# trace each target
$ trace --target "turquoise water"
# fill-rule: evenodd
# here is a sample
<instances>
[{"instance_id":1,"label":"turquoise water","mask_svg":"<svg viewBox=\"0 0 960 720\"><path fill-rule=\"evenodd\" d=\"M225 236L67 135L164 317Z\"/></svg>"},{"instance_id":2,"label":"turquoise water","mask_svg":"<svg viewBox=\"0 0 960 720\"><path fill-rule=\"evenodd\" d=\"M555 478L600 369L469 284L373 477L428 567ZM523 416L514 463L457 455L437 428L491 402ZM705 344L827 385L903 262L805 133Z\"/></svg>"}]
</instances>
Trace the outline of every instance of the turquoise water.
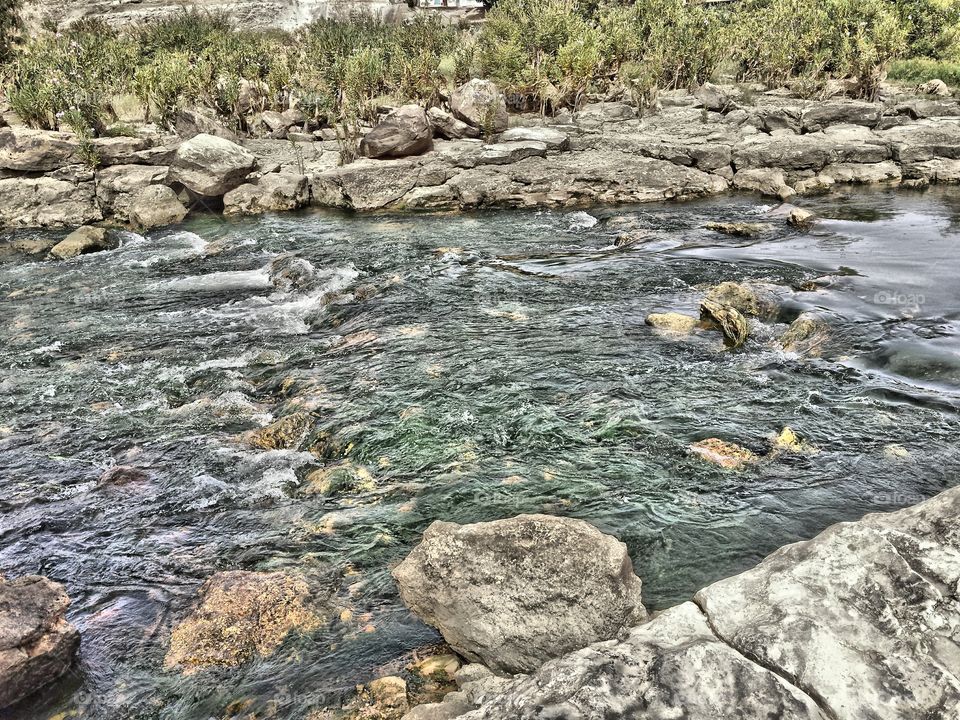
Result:
<instances>
[{"instance_id":1,"label":"turquoise water","mask_svg":"<svg viewBox=\"0 0 960 720\"><path fill-rule=\"evenodd\" d=\"M581 517L627 542L650 608L668 608L713 581L749 567L776 548L862 514L911 504L957 483L960 374L959 192L851 191L804 204L827 219L810 232L796 231L751 197L575 212L517 211L454 215L365 216L293 214L230 222L207 216L145 237L128 234L121 248L56 264L7 253L0 263L0 298L4 319L0 349L0 571L9 576L40 572L64 583L74 601L69 614L84 638L75 674L7 715L40 719L68 710L89 718L224 718L228 703L246 697L260 714L303 718L310 708L337 704L353 686L437 635L404 611L389 573L434 519L469 522L535 511ZM200 582L220 569L291 569L337 577L337 602L354 615L307 636L291 637L275 656L234 670L208 671L186 678L161 670L171 627L188 612ZM706 287L726 279L776 283L784 301L780 324L757 327L745 349L723 354L714 342L676 342L643 324L649 311L695 311ZM779 456L738 474L713 467L687 453L690 442L716 436L764 454L782 427L789 426L820 452ZM246 442L244 433L304 408L313 413L313 448L261 451ZM832 325L831 339L820 359L784 354L773 340L804 310L816 310ZM293 252L316 268L319 281L307 290L277 290L269 280L271 261ZM731 238L702 228L712 220L770 222L770 230L755 238ZM353 480L322 494L311 492L308 474L349 461ZM116 487L97 484L102 471L115 463L147 470L150 480ZM626 226L639 242L619 248L614 241Z\"/></svg>"}]
</instances>

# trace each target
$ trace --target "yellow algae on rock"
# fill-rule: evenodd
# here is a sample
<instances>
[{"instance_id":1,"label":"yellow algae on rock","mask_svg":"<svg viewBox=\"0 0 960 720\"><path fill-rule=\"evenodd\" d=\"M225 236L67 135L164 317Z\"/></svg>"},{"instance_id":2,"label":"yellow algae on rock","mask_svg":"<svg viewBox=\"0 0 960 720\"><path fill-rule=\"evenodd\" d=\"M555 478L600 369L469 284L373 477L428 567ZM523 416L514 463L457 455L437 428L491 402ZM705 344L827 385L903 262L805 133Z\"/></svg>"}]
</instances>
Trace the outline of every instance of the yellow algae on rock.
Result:
<instances>
[{"instance_id":1,"label":"yellow algae on rock","mask_svg":"<svg viewBox=\"0 0 960 720\"><path fill-rule=\"evenodd\" d=\"M728 469L738 470L755 463L760 459L755 453L741 446L715 438L710 438L696 442L689 446L690 451L704 460L718 466Z\"/></svg>"}]
</instances>

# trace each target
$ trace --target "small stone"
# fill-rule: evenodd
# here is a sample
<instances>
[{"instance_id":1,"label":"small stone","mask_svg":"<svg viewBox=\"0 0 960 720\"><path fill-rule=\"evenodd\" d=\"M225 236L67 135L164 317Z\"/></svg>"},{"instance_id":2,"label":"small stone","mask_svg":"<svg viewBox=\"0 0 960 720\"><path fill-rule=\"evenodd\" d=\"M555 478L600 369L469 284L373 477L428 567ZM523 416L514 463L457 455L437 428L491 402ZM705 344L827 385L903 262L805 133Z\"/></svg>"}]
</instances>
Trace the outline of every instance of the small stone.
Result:
<instances>
[{"instance_id":1,"label":"small stone","mask_svg":"<svg viewBox=\"0 0 960 720\"><path fill-rule=\"evenodd\" d=\"M445 654L441 655L434 655L419 662L415 666L416 671L423 677L444 680L454 678L460 667L460 662L456 655L450 654Z\"/></svg>"},{"instance_id":2,"label":"small stone","mask_svg":"<svg viewBox=\"0 0 960 720\"><path fill-rule=\"evenodd\" d=\"M653 328L671 336L682 337L690 335L701 322L698 318L674 312L656 313L649 314L646 318L645 323Z\"/></svg>"},{"instance_id":3,"label":"small stone","mask_svg":"<svg viewBox=\"0 0 960 720\"><path fill-rule=\"evenodd\" d=\"M715 438L709 438L689 445L689 450L706 461L726 469L739 470L759 461L759 457L751 451L738 445Z\"/></svg>"},{"instance_id":4,"label":"small stone","mask_svg":"<svg viewBox=\"0 0 960 720\"><path fill-rule=\"evenodd\" d=\"M118 246L117 238L113 233L104 228L88 226L83 226L69 234L65 239L58 243L50 250L49 255L50 259L65 260L80 255L114 248Z\"/></svg>"},{"instance_id":5,"label":"small stone","mask_svg":"<svg viewBox=\"0 0 960 720\"><path fill-rule=\"evenodd\" d=\"M135 467L122 465L115 465L102 473L98 481L99 485L125 485L131 483L141 482L149 480L149 475L147 472Z\"/></svg>"},{"instance_id":6,"label":"small stone","mask_svg":"<svg viewBox=\"0 0 960 720\"><path fill-rule=\"evenodd\" d=\"M707 229L733 236L744 237L751 237L756 236L769 229L769 225L765 223L723 222L710 222L703 226Z\"/></svg>"},{"instance_id":7,"label":"small stone","mask_svg":"<svg viewBox=\"0 0 960 720\"><path fill-rule=\"evenodd\" d=\"M407 690L406 683L402 678L394 676L387 676L371 681L367 686L372 701L381 711L390 710L405 713L408 707L406 694Z\"/></svg>"},{"instance_id":8,"label":"small stone","mask_svg":"<svg viewBox=\"0 0 960 720\"><path fill-rule=\"evenodd\" d=\"M816 218L815 214L802 208L797 207L791 210L787 218L787 222L792 226L802 229L807 229L813 224Z\"/></svg>"},{"instance_id":9,"label":"small stone","mask_svg":"<svg viewBox=\"0 0 960 720\"><path fill-rule=\"evenodd\" d=\"M815 454L819 453L819 449L803 440L787 425L774 439L772 444L775 451L783 451L798 454Z\"/></svg>"}]
</instances>

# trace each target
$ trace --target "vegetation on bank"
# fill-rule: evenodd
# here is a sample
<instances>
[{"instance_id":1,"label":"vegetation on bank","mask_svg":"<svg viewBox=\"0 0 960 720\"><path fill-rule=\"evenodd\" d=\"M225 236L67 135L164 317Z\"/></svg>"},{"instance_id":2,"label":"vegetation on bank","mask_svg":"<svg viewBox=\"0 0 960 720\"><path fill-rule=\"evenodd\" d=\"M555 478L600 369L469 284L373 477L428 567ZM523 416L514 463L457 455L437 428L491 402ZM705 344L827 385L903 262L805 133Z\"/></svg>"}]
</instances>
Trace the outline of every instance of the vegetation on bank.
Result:
<instances>
[{"instance_id":1,"label":"vegetation on bank","mask_svg":"<svg viewBox=\"0 0 960 720\"><path fill-rule=\"evenodd\" d=\"M625 98L641 105L652 100L660 89L692 87L721 75L771 86L793 83L814 92L830 78L857 78L861 95L871 97L892 63L897 77L915 83L940 73L949 83L960 66L960 0L745 0L718 7L685 0L500 0L480 28L446 26L436 17L423 17L409 24L390 26L370 20L318 21L293 33L236 29L227 18L188 9L170 18L118 31L98 21L81 21L67 28L17 37L16 0L0 0L0 54L9 103L28 123L45 128L68 127L101 134L110 122L110 97L119 94L135 94L150 110L151 120L168 124L181 106L198 104L213 108L241 130L256 111L286 109L292 102L319 121L333 123L373 116L384 98L435 103L455 84L473 77L490 77L505 89L513 107L553 112L594 97Z\"/></svg>"}]
</instances>

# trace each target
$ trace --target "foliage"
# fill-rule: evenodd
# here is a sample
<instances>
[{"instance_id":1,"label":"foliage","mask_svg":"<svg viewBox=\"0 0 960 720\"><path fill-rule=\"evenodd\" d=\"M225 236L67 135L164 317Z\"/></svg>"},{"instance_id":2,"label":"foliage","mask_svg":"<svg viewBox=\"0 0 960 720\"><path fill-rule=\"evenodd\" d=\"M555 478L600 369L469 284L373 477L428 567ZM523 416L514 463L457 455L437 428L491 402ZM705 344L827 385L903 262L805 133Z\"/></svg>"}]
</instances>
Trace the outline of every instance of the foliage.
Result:
<instances>
[{"instance_id":1,"label":"foliage","mask_svg":"<svg viewBox=\"0 0 960 720\"><path fill-rule=\"evenodd\" d=\"M899 81L918 85L938 78L954 88L960 88L960 62L955 62L925 58L912 58L893 62L890 71L890 78Z\"/></svg>"},{"instance_id":2,"label":"foliage","mask_svg":"<svg viewBox=\"0 0 960 720\"><path fill-rule=\"evenodd\" d=\"M0 62L7 62L11 53L13 40L21 25L19 12L20 10L21 0L0 0Z\"/></svg>"},{"instance_id":3,"label":"foliage","mask_svg":"<svg viewBox=\"0 0 960 720\"><path fill-rule=\"evenodd\" d=\"M550 112L595 98L623 98L641 104L654 102L659 89L694 87L727 71L746 82L817 84L830 77L858 77L863 95L872 96L892 61L896 75L915 81L937 69L948 75L960 57L960 2L956 0L746 0L721 8L690 0L499 0L480 29L445 25L433 15L402 25L388 25L368 18L342 22L319 20L293 33L238 30L226 16L190 10L118 32L98 21L82 21L63 31L42 30L14 46L3 71L10 105L29 123L44 128L75 127L93 135L104 133L112 120L108 102L114 93L134 93L149 109L150 119L169 126L183 106L200 105L213 108L234 126L243 128L251 112L297 106L314 118L340 127L348 156L360 122L374 118L380 105L408 101L434 105L455 85L475 76L494 79L507 91L511 106ZM0 27L6 38L16 25L16 0L0 0ZM902 61L917 55L930 59Z\"/></svg>"}]
</instances>

